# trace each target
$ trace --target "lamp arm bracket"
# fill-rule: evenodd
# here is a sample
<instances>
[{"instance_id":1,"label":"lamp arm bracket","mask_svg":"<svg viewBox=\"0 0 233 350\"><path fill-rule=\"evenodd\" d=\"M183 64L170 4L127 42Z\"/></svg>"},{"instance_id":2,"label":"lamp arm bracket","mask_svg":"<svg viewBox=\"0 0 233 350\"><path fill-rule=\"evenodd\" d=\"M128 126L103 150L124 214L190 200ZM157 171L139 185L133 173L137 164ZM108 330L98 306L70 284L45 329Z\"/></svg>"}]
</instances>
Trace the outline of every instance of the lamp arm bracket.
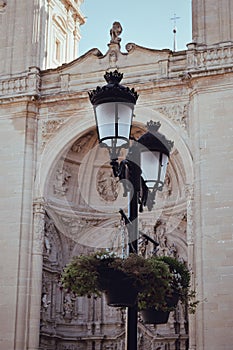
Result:
<instances>
[{"instance_id":1,"label":"lamp arm bracket","mask_svg":"<svg viewBox=\"0 0 233 350\"><path fill-rule=\"evenodd\" d=\"M110 164L112 167L113 172L114 176L119 178L119 180L122 181L123 186L124 191L123 193L123 197L127 197L127 193L129 192L129 188L127 184L127 181L123 181L122 180L128 179L128 168L129 162L127 159L123 160L119 163L117 159L112 159L111 163Z\"/></svg>"}]
</instances>

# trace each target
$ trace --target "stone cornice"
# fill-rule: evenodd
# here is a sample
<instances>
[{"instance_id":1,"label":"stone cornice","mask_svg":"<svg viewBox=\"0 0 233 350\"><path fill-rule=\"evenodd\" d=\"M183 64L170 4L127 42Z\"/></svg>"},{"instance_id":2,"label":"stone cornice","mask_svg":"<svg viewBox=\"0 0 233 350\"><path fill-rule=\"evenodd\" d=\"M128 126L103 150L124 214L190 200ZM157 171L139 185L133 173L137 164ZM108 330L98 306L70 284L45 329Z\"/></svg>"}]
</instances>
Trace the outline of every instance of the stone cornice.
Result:
<instances>
[{"instance_id":1,"label":"stone cornice","mask_svg":"<svg viewBox=\"0 0 233 350\"><path fill-rule=\"evenodd\" d=\"M157 87L163 88L168 88L174 85L192 85L192 79L209 76L216 76L220 74L229 73L233 72L233 45L228 43L225 45L218 45L211 47L198 47L194 44L188 44L188 50L174 53L152 51L148 55L145 62L141 60L141 55L137 56L137 46L134 46L133 52L119 56L119 63L120 69L124 74L125 84L130 87L131 85L143 91L144 87L153 89ZM82 57L70 63L54 69L41 72L37 67L30 67L28 72L14 76L4 77L0 78L0 99L16 98L23 96L33 96L35 98L58 95L62 96L80 94L80 97L88 91L102 84L102 73L108 69L108 54L104 56L100 55L94 55L92 50ZM101 71L100 62L102 67Z\"/></svg>"},{"instance_id":2,"label":"stone cornice","mask_svg":"<svg viewBox=\"0 0 233 350\"><path fill-rule=\"evenodd\" d=\"M79 6L80 6L80 2L78 1L79 2L72 0L62 0L62 2L67 9L71 10L72 14L76 20L77 18L80 24L80 25L85 23L85 18L81 12Z\"/></svg>"}]
</instances>

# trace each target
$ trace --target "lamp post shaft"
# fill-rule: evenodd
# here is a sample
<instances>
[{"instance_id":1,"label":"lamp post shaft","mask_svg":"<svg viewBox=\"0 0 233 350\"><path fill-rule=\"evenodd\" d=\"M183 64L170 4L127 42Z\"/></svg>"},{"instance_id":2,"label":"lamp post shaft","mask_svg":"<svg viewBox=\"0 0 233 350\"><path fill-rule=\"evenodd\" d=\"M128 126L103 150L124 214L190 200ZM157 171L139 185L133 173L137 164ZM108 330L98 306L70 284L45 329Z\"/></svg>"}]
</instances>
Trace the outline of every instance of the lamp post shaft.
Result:
<instances>
[{"instance_id":1,"label":"lamp post shaft","mask_svg":"<svg viewBox=\"0 0 233 350\"><path fill-rule=\"evenodd\" d=\"M129 170L130 174L129 179L132 185L130 193L128 213L129 217L128 231L129 235L129 253L138 253L138 206L139 200L140 184L141 170L139 166L140 159L140 155L137 149L136 150L133 146L130 153L129 151ZM133 307L128 307L127 312L126 338L126 350L137 350L137 334L138 312L138 307L136 303Z\"/></svg>"}]
</instances>

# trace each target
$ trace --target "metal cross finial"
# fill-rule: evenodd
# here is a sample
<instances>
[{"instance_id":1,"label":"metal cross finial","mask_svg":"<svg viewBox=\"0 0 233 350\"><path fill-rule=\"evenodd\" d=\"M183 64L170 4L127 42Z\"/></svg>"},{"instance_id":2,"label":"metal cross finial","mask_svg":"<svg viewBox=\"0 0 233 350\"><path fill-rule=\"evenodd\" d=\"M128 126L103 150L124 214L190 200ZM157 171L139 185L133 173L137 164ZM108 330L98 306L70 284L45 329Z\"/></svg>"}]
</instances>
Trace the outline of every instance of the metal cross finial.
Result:
<instances>
[{"instance_id":1,"label":"metal cross finial","mask_svg":"<svg viewBox=\"0 0 233 350\"><path fill-rule=\"evenodd\" d=\"M175 15L171 18L169 19L172 20L174 24L173 31L174 36L173 39L173 51L176 51L176 31L177 33L176 25L176 20L180 19L180 17L176 16L176 13L173 14Z\"/></svg>"}]
</instances>

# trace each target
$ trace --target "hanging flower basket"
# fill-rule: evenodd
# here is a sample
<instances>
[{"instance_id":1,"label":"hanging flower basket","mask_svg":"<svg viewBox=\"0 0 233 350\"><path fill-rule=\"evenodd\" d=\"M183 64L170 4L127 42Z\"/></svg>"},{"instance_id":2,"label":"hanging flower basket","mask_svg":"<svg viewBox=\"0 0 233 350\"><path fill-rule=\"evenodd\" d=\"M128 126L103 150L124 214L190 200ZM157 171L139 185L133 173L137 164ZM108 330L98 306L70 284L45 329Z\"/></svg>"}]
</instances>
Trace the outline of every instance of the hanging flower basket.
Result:
<instances>
[{"instance_id":1,"label":"hanging flower basket","mask_svg":"<svg viewBox=\"0 0 233 350\"><path fill-rule=\"evenodd\" d=\"M157 309L154 307L152 307L141 310L141 315L144 323L149 324L163 324L167 323L169 318L170 312L172 310L174 310L178 303L179 299L179 295L176 293L172 293L172 295L165 298L166 306L162 309Z\"/></svg>"},{"instance_id":2,"label":"hanging flower basket","mask_svg":"<svg viewBox=\"0 0 233 350\"><path fill-rule=\"evenodd\" d=\"M154 308L149 308L141 311L142 318L144 323L149 324L164 324L168 322L170 311L167 311L157 310Z\"/></svg>"},{"instance_id":3,"label":"hanging flower basket","mask_svg":"<svg viewBox=\"0 0 233 350\"><path fill-rule=\"evenodd\" d=\"M120 258L111 252L104 250L88 255L83 255L74 257L64 270L62 277L62 284L64 288L73 292L78 296L100 296L105 293L108 305L118 307L125 307L134 305L138 300L138 306L140 311L150 309L157 311L169 312L175 308L179 299L183 303L187 303L189 292L190 273L184 263L170 257L158 257L154 256L146 259L136 254L131 254L125 258ZM195 308L197 301L192 305Z\"/></svg>"},{"instance_id":4,"label":"hanging flower basket","mask_svg":"<svg viewBox=\"0 0 233 350\"><path fill-rule=\"evenodd\" d=\"M99 266L98 270L100 281L100 288L104 293L107 301L107 305L115 307L127 307L135 305L137 298L138 291L134 285L134 279L129 277L122 271L117 270L110 267Z\"/></svg>"},{"instance_id":5,"label":"hanging flower basket","mask_svg":"<svg viewBox=\"0 0 233 350\"><path fill-rule=\"evenodd\" d=\"M154 264L149 263L148 260L136 254L131 254L127 257L123 259L114 255L115 254L103 251L92 254L74 257L64 270L62 277L62 281L63 287L73 292L78 296L100 296L103 292L106 296L107 304L116 307L126 307L135 305L138 294L142 291L147 291L149 294L151 289L156 290L158 294L157 301L163 303L165 295L169 288L169 282L171 278L167 264L159 261Z\"/></svg>"},{"instance_id":6,"label":"hanging flower basket","mask_svg":"<svg viewBox=\"0 0 233 350\"><path fill-rule=\"evenodd\" d=\"M132 280L126 278L122 276L118 275L116 279L115 277L109 284L109 287L104 292L106 298L107 304L107 305L115 307L129 307L135 305L137 298L138 291L137 290L133 285Z\"/></svg>"}]
</instances>

